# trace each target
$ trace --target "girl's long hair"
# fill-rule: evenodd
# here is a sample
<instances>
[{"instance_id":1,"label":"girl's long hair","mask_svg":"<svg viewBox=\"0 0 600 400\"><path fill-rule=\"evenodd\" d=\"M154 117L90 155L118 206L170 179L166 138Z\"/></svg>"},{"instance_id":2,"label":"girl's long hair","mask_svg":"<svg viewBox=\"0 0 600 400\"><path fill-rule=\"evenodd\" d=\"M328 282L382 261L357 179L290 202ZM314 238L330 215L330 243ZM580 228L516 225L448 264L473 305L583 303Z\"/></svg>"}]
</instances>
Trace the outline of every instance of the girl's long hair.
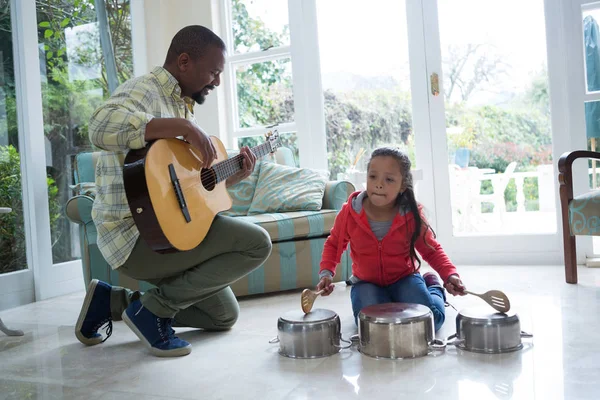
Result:
<instances>
[{"instance_id":1,"label":"girl's long hair","mask_svg":"<svg viewBox=\"0 0 600 400\"><path fill-rule=\"evenodd\" d=\"M396 203L399 205L406 205L413 214L415 223L415 228L412 233L407 225L407 234L410 238L410 256L412 261L418 265L419 269L421 265L421 261L415 250L415 244L421 233L426 244L426 234L429 229L435 238L435 233L431 227L422 219L414 193L413 178L411 171L411 161L407 154L397 148L387 147L383 147L374 150L367 165L367 172L374 157L392 157L398 162L403 181L402 183L403 191L397 196Z\"/></svg>"}]
</instances>

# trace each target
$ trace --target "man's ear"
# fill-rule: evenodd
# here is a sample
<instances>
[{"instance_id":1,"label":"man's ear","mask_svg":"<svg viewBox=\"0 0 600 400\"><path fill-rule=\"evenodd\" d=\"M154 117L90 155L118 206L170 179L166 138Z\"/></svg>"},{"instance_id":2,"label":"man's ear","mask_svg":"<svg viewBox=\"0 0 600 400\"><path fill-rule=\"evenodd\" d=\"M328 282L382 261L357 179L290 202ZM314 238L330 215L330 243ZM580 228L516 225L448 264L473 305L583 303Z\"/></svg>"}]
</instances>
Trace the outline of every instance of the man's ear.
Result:
<instances>
[{"instance_id":1,"label":"man's ear","mask_svg":"<svg viewBox=\"0 0 600 400\"><path fill-rule=\"evenodd\" d=\"M190 56L186 53L181 53L178 57L177 62L179 70L183 72L188 70L190 67Z\"/></svg>"}]
</instances>

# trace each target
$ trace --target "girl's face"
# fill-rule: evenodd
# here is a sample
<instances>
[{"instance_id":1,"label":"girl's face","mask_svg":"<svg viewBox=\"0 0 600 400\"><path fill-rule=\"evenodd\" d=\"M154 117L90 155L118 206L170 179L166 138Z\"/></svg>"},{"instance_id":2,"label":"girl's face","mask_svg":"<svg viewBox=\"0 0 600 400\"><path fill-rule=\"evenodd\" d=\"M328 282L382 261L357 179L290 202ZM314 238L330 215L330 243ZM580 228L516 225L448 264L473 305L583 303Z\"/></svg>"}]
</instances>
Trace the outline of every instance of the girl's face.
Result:
<instances>
[{"instance_id":1,"label":"girl's face","mask_svg":"<svg viewBox=\"0 0 600 400\"><path fill-rule=\"evenodd\" d=\"M394 157L388 156L379 156L371 159L367 176L367 194L370 201L373 205L380 207L390 206L395 202L398 195L402 191L403 185L403 178L398 161Z\"/></svg>"}]
</instances>

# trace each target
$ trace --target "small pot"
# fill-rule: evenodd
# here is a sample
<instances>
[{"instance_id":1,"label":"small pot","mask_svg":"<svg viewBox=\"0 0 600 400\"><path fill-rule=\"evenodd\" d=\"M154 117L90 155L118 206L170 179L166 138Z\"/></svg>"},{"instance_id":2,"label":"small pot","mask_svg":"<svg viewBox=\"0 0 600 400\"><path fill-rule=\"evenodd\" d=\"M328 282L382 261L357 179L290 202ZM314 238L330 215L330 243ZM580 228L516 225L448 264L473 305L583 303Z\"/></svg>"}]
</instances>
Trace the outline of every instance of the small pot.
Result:
<instances>
[{"instance_id":1,"label":"small pot","mask_svg":"<svg viewBox=\"0 0 600 400\"><path fill-rule=\"evenodd\" d=\"M534 335L521 331L519 317L514 311L503 313L493 311L488 307L480 307L461 310L456 317L456 333L448 338L448 345L453 345L463 350L479 353L494 354L505 353L519 350L523 348L522 338L530 338Z\"/></svg>"},{"instance_id":2,"label":"small pot","mask_svg":"<svg viewBox=\"0 0 600 400\"><path fill-rule=\"evenodd\" d=\"M359 323L359 351L363 354L374 358L395 359L413 358L425 356L433 351L443 351L446 347L442 341L434 339L434 327L433 314L429 308L422 305L406 303L387 303L364 307L358 315Z\"/></svg>"},{"instance_id":3,"label":"small pot","mask_svg":"<svg viewBox=\"0 0 600 400\"><path fill-rule=\"evenodd\" d=\"M278 330L278 336L270 341L270 343L279 343L280 347L279 353L283 356L293 358L310 359L330 356L337 353L343 348L350 348L351 342L344 340L341 336L341 325L339 316L334 311L323 309L316 309L306 314L301 311L290 311L279 318L277 326ZM348 346L341 346L339 342L347 342Z\"/></svg>"}]
</instances>

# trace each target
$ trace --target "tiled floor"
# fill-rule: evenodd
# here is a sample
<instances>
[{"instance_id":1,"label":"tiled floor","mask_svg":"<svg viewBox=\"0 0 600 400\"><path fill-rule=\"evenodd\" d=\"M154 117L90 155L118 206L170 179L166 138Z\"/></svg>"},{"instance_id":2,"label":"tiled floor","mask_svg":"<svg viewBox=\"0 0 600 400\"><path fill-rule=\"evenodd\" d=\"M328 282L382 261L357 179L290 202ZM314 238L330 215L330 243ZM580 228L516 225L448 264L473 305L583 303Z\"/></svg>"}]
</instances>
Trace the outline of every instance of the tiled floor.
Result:
<instances>
[{"instance_id":1,"label":"tiled floor","mask_svg":"<svg viewBox=\"0 0 600 400\"><path fill-rule=\"evenodd\" d=\"M351 398L384 399L596 399L600 399L600 270L580 268L580 285L566 285L561 267L486 267L460 267L464 281L472 291L481 292L494 288L505 290L519 314L522 328L535 334L522 351L501 355L481 355L448 348L444 354L411 360L373 360L353 350L344 350L335 356L314 360L297 360L280 357L277 346L267 342L277 334L277 320L280 315L299 306L299 292L241 301L241 318L232 331L224 333L207 333L191 330L180 330L180 336L191 342L194 348L190 356L174 359L161 359L151 356L122 321L115 323L113 334L107 342L94 347L85 347L74 338L73 329L84 293L79 293L10 310L0 313L6 324L26 331L25 337L6 337L0 333L0 399L347 399ZM340 314L344 338L356 332L351 313L348 288L341 283L330 298L318 298L315 307L331 309ZM455 311L449 308L446 323L438 335L442 338L454 333ZM450 299L457 309L480 304L481 300L471 296Z\"/></svg>"}]
</instances>

